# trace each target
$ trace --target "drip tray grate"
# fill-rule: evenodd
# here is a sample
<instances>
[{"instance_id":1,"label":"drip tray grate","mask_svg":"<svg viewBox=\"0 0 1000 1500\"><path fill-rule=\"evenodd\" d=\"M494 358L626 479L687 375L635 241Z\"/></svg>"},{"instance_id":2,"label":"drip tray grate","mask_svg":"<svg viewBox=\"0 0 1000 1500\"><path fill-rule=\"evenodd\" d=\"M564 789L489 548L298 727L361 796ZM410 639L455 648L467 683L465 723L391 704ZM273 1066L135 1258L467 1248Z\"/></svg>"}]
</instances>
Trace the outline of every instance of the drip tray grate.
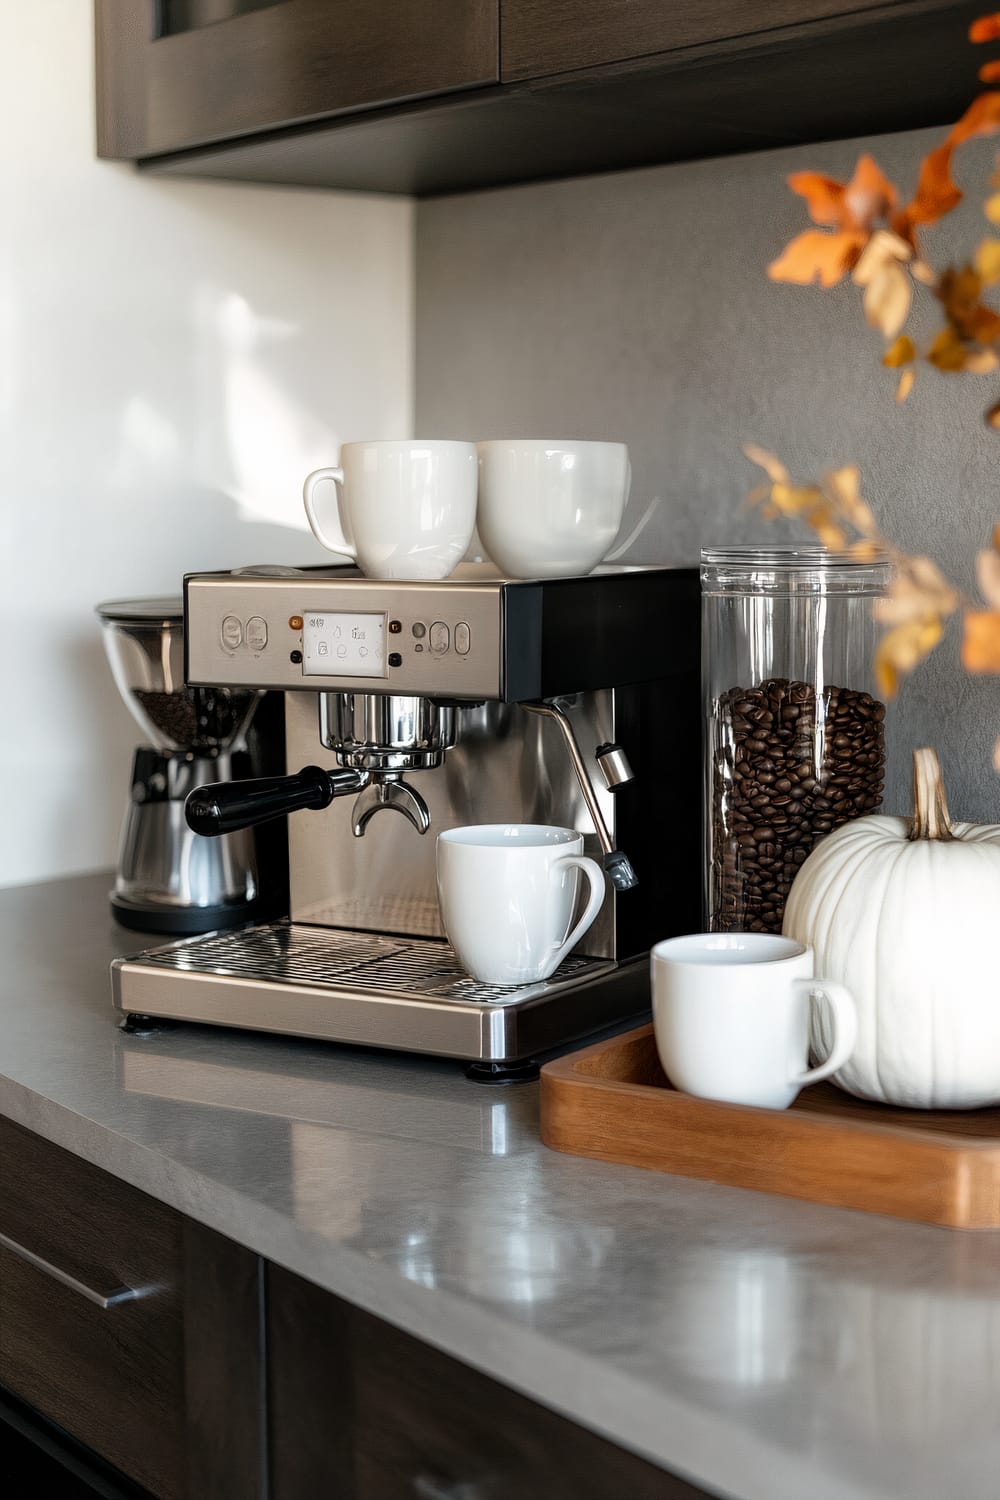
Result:
<instances>
[{"instance_id":1,"label":"drip tray grate","mask_svg":"<svg viewBox=\"0 0 1000 1500\"><path fill-rule=\"evenodd\" d=\"M211 975L343 992L397 995L465 1003L498 1004L541 996L609 971L616 966L608 960L570 955L549 980L523 986L503 986L480 983L466 974L450 947L442 940L403 938L280 922L186 941L144 953L135 962L181 973Z\"/></svg>"}]
</instances>

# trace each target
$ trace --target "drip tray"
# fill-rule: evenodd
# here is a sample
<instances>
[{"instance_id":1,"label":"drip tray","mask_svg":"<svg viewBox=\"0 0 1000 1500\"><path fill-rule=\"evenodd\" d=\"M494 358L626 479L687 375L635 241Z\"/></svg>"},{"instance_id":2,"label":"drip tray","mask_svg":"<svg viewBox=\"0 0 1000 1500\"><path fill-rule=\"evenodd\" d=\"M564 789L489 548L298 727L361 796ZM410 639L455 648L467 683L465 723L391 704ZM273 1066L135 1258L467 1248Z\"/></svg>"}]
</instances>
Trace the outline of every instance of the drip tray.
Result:
<instances>
[{"instance_id":1,"label":"drip tray","mask_svg":"<svg viewBox=\"0 0 1000 1500\"><path fill-rule=\"evenodd\" d=\"M173 943L112 964L115 1005L120 1011L484 1061L513 1061L547 1051L640 1013L649 1007L645 963L620 964L572 954L549 980L524 986L492 986L469 978L446 942L316 927L285 921Z\"/></svg>"}]
</instances>

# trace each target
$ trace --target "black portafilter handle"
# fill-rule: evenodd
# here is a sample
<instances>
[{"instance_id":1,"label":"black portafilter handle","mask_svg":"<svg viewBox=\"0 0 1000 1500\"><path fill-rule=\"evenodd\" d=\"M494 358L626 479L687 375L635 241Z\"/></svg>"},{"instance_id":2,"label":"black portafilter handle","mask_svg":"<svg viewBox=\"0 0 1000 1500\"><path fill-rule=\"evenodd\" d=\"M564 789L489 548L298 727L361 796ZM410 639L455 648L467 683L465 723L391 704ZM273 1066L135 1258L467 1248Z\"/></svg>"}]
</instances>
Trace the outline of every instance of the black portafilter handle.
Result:
<instances>
[{"instance_id":1,"label":"black portafilter handle","mask_svg":"<svg viewBox=\"0 0 1000 1500\"><path fill-rule=\"evenodd\" d=\"M191 791L185 803L185 816L189 827L196 833L207 836L217 836L252 827L301 809L321 810L327 807L338 793L360 789L364 779L355 771L329 772L315 766L307 766L297 773L283 776L209 784Z\"/></svg>"}]
</instances>

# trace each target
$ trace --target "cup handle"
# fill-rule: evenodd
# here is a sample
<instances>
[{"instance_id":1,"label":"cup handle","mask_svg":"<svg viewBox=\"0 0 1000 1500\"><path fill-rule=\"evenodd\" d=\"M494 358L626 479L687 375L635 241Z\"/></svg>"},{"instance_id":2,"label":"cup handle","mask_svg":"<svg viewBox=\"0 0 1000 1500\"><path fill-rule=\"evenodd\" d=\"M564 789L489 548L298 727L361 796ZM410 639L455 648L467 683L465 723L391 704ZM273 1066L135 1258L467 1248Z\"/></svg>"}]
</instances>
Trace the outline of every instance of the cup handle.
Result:
<instances>
[{"instance_id":1,"label":"cup handle","mask_svg":"<svg viewBox=\"0 0 1000 1500\"><path fill-rule=\"evenodd\" d=\"M328 550L338 555L355 559L356 551L348 545L338 545L329 540L323 531L316 512L314 500L315 487L322 480L332 480L337 488L338 515L340 514L341 492L344 476L342 468L336 467L326 467L315 470L308 475L303 485L303 497L305 512L312 532L317 541Z\"/></svg>"},{"instance_id":2,"label":"cup handle","mask_svg":"<svg viewBox=\"0 0 1000 1500\"><path fill-rule=\"evenodd\" d=\"M829 1077L848 1062L856 1044L858 1027L856 1006L850 993L844 985L823 978L795 980L796 986L805 990L808 998L818 994L827 999L831 1007L834 1033L833 1045L829 1057L821 1064L792 1079L798 1086L805 1086Z\"/></svg>"},{"instance_id":3,"label":"cup handle","mask_svg":"<svg viewBox=\"0 0 1000 1500\"><path fill-rule=\"evenodd\" d=\"M547 967L550 974L556 969L566 955L582 937L593 923L603 903L605 895L605 875L600 865L591 858L581 855L567 855L553 862L550 868L553 873L568 867L577 867L583 871L589 883L590 893L586 907L581 917L565 940L555 946Z\"/></svg>"}]
</instances>

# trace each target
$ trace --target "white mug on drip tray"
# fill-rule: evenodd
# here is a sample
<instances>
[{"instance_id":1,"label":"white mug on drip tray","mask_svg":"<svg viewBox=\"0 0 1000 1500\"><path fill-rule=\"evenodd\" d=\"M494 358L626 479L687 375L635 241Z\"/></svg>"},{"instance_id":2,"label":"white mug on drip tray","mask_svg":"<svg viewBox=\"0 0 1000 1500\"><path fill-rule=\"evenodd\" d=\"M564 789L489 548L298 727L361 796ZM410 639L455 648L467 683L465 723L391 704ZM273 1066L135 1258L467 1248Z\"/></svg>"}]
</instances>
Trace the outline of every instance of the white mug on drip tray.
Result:
<instances>
[{"instance_id":1,"label":"white mug on drip tray","mask_svg":"<svg viewBox=\"0 0 1000 1500\"><path fill-rule=\"evenodd\" d=\"M480 982L501 985L522 985L547 979L592 925L605 897L605 875L599 863L583 855L583 836L572 829L532 824L470 825L441 832L437 842L437 884L441 917L450 943L464 968ZM571 929L581 872L588 883L589 893L583 914Z\"/></svg>"},{"instance_id":2,"label":"white mug on drip tray","mask_svg":"<svg viewBox=\"0 0 1000 1500\"><path fill-rule=\"evenodd\" d=\"M659 942L651 951L653 1017L657 1048L664 1071L676 1089L703 1098L775 1109L788 1108L803 1087L829 1077L846 1063L855 1047L858 1013L845 986L813 974L813 950L785 936L737 932L682 936ZM814 1000L827 1002L832 1019L832 1049L825 1062L808 1070L810 1008Z\"/></svg>"},{"instance_id":3,"label":"white mug on drip tray","mask_svg":"<svg viewBox=\"0 0 1000 1500\"><path fill-rule=\"evenodd\" d=\"M364 574L372 578L410 580L441 580L452 572L468 549L475 527L478 479L476 446L466 441L415 440L344 443L340 466L316 469L304 480L303 497L307 519L316 539L331 552L356 561ZM330 539L316 510L316 487L325 480L334 482L343 541Z\"/></svg>"}]
</instances>

